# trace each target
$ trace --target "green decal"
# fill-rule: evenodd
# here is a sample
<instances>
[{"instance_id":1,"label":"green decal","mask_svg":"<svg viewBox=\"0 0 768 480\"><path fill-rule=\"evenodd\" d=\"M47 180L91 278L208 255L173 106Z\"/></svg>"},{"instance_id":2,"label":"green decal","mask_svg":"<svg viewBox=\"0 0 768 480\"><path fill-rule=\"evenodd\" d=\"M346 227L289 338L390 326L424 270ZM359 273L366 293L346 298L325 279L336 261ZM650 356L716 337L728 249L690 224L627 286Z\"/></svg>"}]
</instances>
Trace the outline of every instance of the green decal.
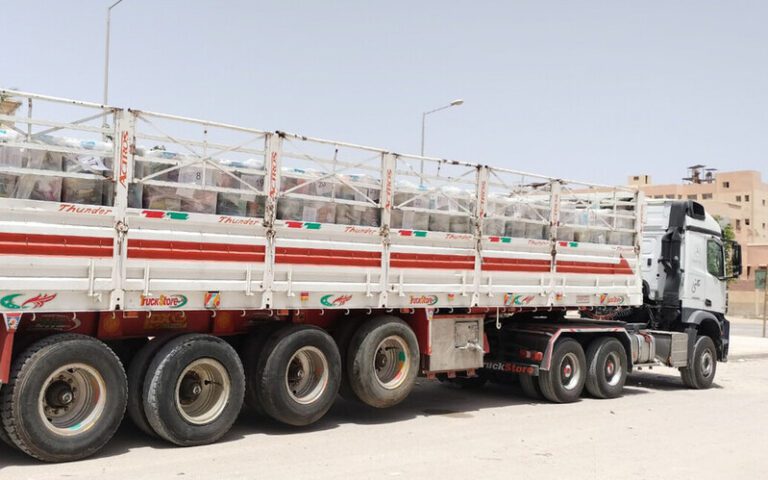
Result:
<instances>
[{"instance_id":1,"label":"green decal","mask_svg":"<svg viewBox=\"0 0 768 480\"><path fill-rule=\"evenodd\" d=\"M304 225L306 229L308 229L317 230L321 228L321 224L319 223L309 222L305 222Z\"/></svg>"},{"instance_id":2,"label":"green decal","mask_svg":"<svg viewBox=\"0 0 768 480\"><path fill-rule=\"evenodd\" d=\"M167 217L173 220L187 220L189 215L188 213L176 212L170 212L170 211L166 213Z\"/></svg>"},{"instance_id":3,"label":"green decal","mask_svg":"<svg viewBox=\"0 0 768 480\"><path fill-rule=\"evenodd\" d=\"M415 237L425 237L427 236L427 232L425 231L415 231L413 232Z\"/></svg>"},{"instance_id":4,"label":"green decal","mask_svg":"<svg viewBox=\"0 0 768 480\"><path fill-rule=\"evenodd\" d=\"M4 296L0 300L0 305L5 308L10 309L21 309L21 306L15 304L13 300L17 297L21 296L21 294L12 294Z\"/></svg>"},{"instance_id":5,"label":"green decal","mask_svg":"<svg viewBox=\"0 0 768 480\"><path fill-rule=\"evenodd\" d=\"M501 239L502 243L511 243L511 238L509 237L502 237Z\"/></svg>"}]
</instances>

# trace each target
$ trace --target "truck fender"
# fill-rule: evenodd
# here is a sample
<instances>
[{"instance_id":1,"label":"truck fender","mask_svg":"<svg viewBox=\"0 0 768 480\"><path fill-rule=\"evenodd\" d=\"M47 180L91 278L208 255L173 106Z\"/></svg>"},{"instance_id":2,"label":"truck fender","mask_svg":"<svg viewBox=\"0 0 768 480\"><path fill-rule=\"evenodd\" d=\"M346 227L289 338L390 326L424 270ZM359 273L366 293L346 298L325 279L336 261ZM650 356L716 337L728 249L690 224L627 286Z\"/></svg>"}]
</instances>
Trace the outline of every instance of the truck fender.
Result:
<instances>
[{"instance_id":1,"label":"truck fender","mask_svg":"<svg viewBox=\"0 0 768 480\"><path fill-rule=\"evenodd\" d=\"M727 322L721 321L714 313L702 310L695 310L685 317L683 323L686 332L689 334L689 351L692 351L692 347L695 343L697 335L705 335L710 337L715 344L718 354L718 360L725 361L727 357L726 341L724 341L724 337L728 333L723 329L727 329Z\"/></svg>"}]
</instances>

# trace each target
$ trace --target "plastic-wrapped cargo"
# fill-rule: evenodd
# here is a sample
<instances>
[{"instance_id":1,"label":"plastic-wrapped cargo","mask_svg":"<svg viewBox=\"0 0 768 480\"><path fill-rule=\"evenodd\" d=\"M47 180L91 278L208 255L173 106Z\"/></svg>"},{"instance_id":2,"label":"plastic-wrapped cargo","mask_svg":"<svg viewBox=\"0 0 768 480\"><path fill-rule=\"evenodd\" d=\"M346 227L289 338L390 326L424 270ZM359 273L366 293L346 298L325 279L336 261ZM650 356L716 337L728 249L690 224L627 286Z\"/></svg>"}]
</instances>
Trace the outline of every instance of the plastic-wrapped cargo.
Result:
<instances>
[{"instance_id":1,"label":"plastic-wrapped cargo","mask_svg":"<svg viewBox=\"0 0 768 480\"><path fill-rule=\"evenodd\" d=\"M325 223L334 223L336 219L336 204L330 201L282 197L277 200L277 218L284 220L296 220ZM333 183L327 180L318 180L323 174L319 172L308 170L283 168L283 180L280 191L286 191L295 187L299 187L289 193L314 196L331 197L333 190Z\"/></svg>"},{"instance_id":2,"label":"plastic-wrapped cargo","mask_svg":"<svg viewBox=\"0 0 768 480\"><path fill-rule=\"evenodd\" d=\"M633 207L629 206L619 206L616 210L616 228L624 230L634 230L634 219L631 217L632 213ZM634 232L629 232L611 231L608 235L608 243L627 246L630 246L634 244Z\"/></svg>"},{"instance_id":3,"label":"plastic-wrapped cargo","mask_svg":"<svg viewBox=\"0 0 768 480\"><path fill-rule=\"evenodd\" d=\"M396 189L394 195L394 207L391 213L391 227L395 228L421 230L429 230L430 218L430 214L425 212L406 210L410 208L427 209L431 207L429 198L426 193L428 189L423 186L418 186L410 182L404 181L396 185ZM396 208L403 204L403 208Z\"/></svg>"},{"instance_id":4,"label":"plastic-wrapped cargo","mask_svg":"<svg viewBox=\"0 0 768 480\"><path fill-rule=\"evenodd\" d=\"M142 178L147 177L161 171L165 170L174 166L172 162L183 162L187 161L185 156L182 154L165 150L164 146L156 146L149 149L141 147L137 147L136 155L142 157L147 160L135 162L141 164ZM150 180L175 182L178 181L179 169L175 169L165 173L151 178Z\"/></svg>"},{"instance_id":5,"label":"plastic-wrapped cargo","mask_svg":"<svg viewBox=\"0 0 768 480\"><path fill-rule=\"evenodd\" d=\"M281 182L280 189L282 193L291 190L288 195L293 194L314 195L314 184L307 184L306 171L302 169L283 167L281 170ZM303 220L303 212L304 200L296 198L286 197L281 196L277 201L277 218L283 220L292 220L299 221Z\"/></svg>"},{"instance_id":6,"label":"plastic-wrapped cargo","mask_svg":"<svg viewBox=\"0 0 768 480\"><path fill-rule=\"evenodd\" d=\"M23 165L21 148L5 146L3 142L12 141L17 137L16 132L11 131L0 128L0 167L4 167L21 168ZM12 197L16 187L19 175L0 173L0 197Z\"/></svg>"},{"instance_id":7,"label":"plastic-wrapped cargo","mask_svg":"<svg viewBox=\"0 0 768 480\"><path fill-rule=\"evenodd\" d=\"M487 206L487 217L483 221L483 235L501 236L505 236L506 211L508 203L508 198L502 194L496 193L492 193L488 195Z\"/></svg>"},{"instance_id":8,"label":"plastic-wrapped cargo","mask_svg":"<svg viewBox=\"0 0 768 480\"><path fill-rule=\"evenodd\" d=\"M377 182L372 177L362 174L350 174L342 176L343 180L354 186L354 188L341 182L337 186L336 198L344 200L352 200L369 203L379 201L380 189L369 186ZM341 203L336 204L336 214L335 223L339 224L361 226L379 226L379 208L374 206L352 205Z\"/></svg>"},{"instance_id":9,"label":"plastic-wrapped cargo","mask_svg":"<svg viewBox=\"0 0 768 480\"><path fill-rule=\"evenodd\" d=\"M549 235L549 228L548 224L549 214L549 208L539 203L521 198L510 205L514 220L507 222L507 236L534 239L547 239Z\"/></svg>"},{"instance_id":10,"label":"plastic-wrapped cargo","mask_svg":"<svg viewBox=\"0 0 768 480\"><path fill-rule=\"evenodd\" d=\"M576 211L572 208L564 206L560 211L559 218L559 223L556 235L556 239L560 241L574 241L575 235L575 229L573 226L576 222Z\"/></svg>"},{"instance_id":11,"label":"plastic-wrapped cargo","mask_svg":"<svg viewBox=\"0 0 768 480\"><path fill-rule=\"evenodd\" d=\"M245 192L252 192L249 186L263 191L264 179L263 174L242 171L238 169L257 170L263 170L264 166L262 161L257 159L249 159L244 161L222 160L219 165L226 168L235 170L227 173L220 171L215 172L214 177L218 187L237 189L242 189L244 193L221 192L218 194L216 210L218 214L238 216L263 217L264 213L264 197Z\"/></svg>"},{"instance_id":12,"label":"plastic-wrapped cargo","mask_svg":"<svg viewBox=\"0 0 768 480\"><path fill-rule=\"evenodd\" d=\"M14 192L14 198L23 199L59 202L61 200L62 178L54 176L29 174L19 175ZM48 170L61 172L62 168L62 160L60 155L54 155L42 150L30 149L24 149L22 153L22 163L23 168L38 170Z\"/></svg>"},{"instance_id":13,"label":"plastic-wrapped cargo","mask_svg":"<svg viewBox=\"0 0 768 480\"><path fill-rule=\"evenodd\" d=\"M177 193L177 188L152 185L145 185L143 189L143 196L142 200L143 208L155 210L162 210L177 211L181 210L181 198Z\"/></svg>"},{"instance_id":14,"label":"plastic-wrapped cargo","mask_svg":"<svg viewBox=\"0 0 768 480\"><path fill-rule=\"evenodd\" d=\"M526 234L526 223L520 220L524 218L522 213L526 208L519 198L507 198L506 205L505 215L507 219L505 223L505 231L504 235L515 238L525 238Z\"/></svg>"},{"instance_id":15,"label":"plastic-wrapped cargo","mask_svg":"<svg viewBox=\"0 0 768 480\"><path fill-rule=\"evenodd\" d=\"M94 179L64 178L62 184L62 201L71 203L101 205L104 201L104 191L107 179ZM66 154L62 154L63 169L67 172L85 173L104 177L112 171L111 167L105 164L105 158L98 156Z\"/></svg>"}]
</instances>

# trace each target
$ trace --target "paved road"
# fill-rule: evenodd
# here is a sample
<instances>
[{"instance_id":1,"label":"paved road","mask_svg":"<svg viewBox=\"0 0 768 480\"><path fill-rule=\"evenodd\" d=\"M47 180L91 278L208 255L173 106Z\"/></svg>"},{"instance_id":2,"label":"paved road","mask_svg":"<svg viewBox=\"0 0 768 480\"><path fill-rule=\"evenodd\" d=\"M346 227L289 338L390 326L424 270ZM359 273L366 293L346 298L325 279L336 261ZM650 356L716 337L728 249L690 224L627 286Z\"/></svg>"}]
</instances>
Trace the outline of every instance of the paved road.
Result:
<instances>
[{"instance_id":1,"label":"paved road","mask_svg":"<svg viewBox=\"0 0 768 480\"><path fill-rule=\"evenodd\" d=\"M764 478L768 467L768 359L761 339L746 339L741 345L751 345L763 352L732 356L731 362L719 365L717 387L707 391L683 390L676 372L664 368L631 376L624 398L612 400L585 399L575 404L564 405L530 402L522 397L517 386L495 385L477 392L462 391L422 380L412 396L397 408L378 412L340 400L326 418L312 428L301 430L284 428L263 420L241 419L231 433L218 445L181 449L144 437L126 423L113 441L97 458L65 465L42 465L0 446L0 479L30 479L89 478L103 480L184 478L240 479L261 478L363 479L420 478L460 479L561 478L614 479L679 478L683 479Z\"/></svg>"},{"instance_id":2,"label":"paved road","mask_svg":"<svg viewBox=\"0 0 768 480\"><path fill-rule=\"evenodd\" d=\"M742 336L758 337L762 337L762 321L758 320L751 320L749 321L740 321L731 323L731 335Z\"/></svg>"}]
</instances>

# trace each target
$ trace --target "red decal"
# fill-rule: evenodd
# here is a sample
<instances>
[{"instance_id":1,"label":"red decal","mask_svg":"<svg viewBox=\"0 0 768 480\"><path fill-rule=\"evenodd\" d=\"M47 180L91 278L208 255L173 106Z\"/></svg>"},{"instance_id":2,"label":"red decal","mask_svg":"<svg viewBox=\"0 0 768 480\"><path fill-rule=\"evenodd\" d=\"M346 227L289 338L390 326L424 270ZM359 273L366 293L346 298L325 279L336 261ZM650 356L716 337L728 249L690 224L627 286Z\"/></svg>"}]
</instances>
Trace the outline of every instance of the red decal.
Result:
<instances>
[{"instance_id":1,"label":"red decal","mask_svg":"<svg viewBox=\"0 0 768 480\"><path fill-rule=\"evenodd\" d=\"M129 141L129 135L127 131L124 131L121 136L120 158L119 173L119 180L120 184L124 187L126 186L128 165Z\"/></svg>"}]
</instances>

